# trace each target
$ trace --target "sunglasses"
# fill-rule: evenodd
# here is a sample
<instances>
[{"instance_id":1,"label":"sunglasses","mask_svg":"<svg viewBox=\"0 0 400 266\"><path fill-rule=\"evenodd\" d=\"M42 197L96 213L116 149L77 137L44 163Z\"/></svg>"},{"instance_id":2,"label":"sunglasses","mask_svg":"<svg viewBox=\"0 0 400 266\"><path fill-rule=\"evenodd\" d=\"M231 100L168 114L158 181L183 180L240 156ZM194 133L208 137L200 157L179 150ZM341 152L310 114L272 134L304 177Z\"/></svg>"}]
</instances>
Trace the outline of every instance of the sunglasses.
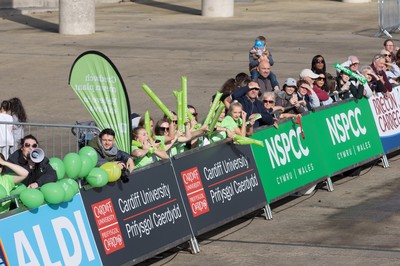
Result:
<instances>
[{"instance_id":1,"label":"sunglasses","mask_svg":"<svg viewBox=\"0 0 400 266\"><path fill-rule=\"evenodd\" d=\"M272 100L263 100L264 103L268 103L272 104L276 102Z\"/></svg>"},{"instance_id":2,"label":"sunglasses","mask_svg":"<svg viewBox=\"0 0 400 266\"><path fill-rule=\"evenodd\" d=\"M318 77L320 78L316 78L316 80L325 80L325 77Z\"/></svg>"},{"instance_id":3,"label":"sunglasses","mask_svg":"<svg viewBox=\"0 0 400 266\"><path fill-rule=\"evenodd\" d=\"M390 57L392 55L388 54L384 54L385 57Z\"/></svg>"},{"instance_id":4,"label":"sunglasses","mask_svg":"<svg viewBox=\"0 0 400 266\"><path fill-rule=\"evenodd\" d=\"M254 87L253 88L249 88L250 91L253 90L259 91L260 89L261 88Z\"/></svg>"},{"instance_id":5,"label":"sunglasses","mask_svg":"<svg viewBox=\"0 0 400 266\"><path fill-rule=\"evenodd\" d=\"M323 60L316 60L316 63L325 63L325 61Z\"/></svg>"},{"instance_id":6,"label":"sunglasses","mask_svg":"<svg viewBox=\"0 0 400 266\"><path fill-rule=\"evenodd\" d=\"M160 129L164 131L168 131L169 129L169 127L160 127Z\"/></svg>"},{"instance_id":7,"label":"sunglasses","mask_svg":"<svg viewBox=\"0 0 400 266\"><path fill-rule=\"evenodd\" d=\"M24 143L24 147L29 148L29 147L36 148L38 147L38 143L37 145L36 143L31 145L30 143Z\"/></svg>"},{"instance_id":8,"label":"sunglasses","mask_svg":"<svg viewBox=\"0 0 400 266\"><path fill-rule=\"evenodd\" d=\"M199 114L197 113L196 113L191 114L195 117Z\"/></svg>"}]
</instances>

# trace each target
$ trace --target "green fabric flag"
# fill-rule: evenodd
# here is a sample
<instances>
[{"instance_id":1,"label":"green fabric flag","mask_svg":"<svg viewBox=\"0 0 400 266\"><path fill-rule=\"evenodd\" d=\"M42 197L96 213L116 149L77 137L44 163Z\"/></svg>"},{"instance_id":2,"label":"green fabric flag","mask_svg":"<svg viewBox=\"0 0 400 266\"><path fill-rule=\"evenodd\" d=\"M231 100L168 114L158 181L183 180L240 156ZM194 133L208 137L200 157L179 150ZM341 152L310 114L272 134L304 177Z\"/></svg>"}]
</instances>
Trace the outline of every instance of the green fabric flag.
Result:
<instances>
[{"instance_id":1,"label":"green fabric flag","mask_svg":"<svg viewBox=\"0 0 400 266\"><path fill-rule=\"evenodd\" d=\"M131 139L130 134L131 125L130 114L130 105L125 86L121 77L117 69L110 59L103 54L97 51L87 51L79 56L72 65L69 78L69 84L78 96L91 115L94 120L100 129L111 128L116 132L116 144L118 148L130 154L131 147L130 142Z\"/></svg>"}]
</instances>

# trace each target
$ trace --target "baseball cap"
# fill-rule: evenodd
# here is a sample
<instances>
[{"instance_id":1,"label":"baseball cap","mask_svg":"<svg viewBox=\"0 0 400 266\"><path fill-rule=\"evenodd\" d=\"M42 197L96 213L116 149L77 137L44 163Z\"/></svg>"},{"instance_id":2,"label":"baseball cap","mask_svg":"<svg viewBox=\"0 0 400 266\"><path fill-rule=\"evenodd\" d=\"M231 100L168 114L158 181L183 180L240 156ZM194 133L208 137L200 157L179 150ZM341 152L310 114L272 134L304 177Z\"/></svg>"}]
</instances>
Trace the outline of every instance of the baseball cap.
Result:
<instances>
[{"instance_id":1,"label":"baseball cap","mask_svg":"<svg viewBox=\"0 0 400 266\"><path fill-rule=\"evenodd\" d=\"M284 89L286 86L293 87L297 88L297 84L296 80L292 78L288 78L285 82L283 86Z\"/></svg>"},{"instance_id":2,"label":"baseball cap","mask_svg":"<svg viewBox=\"0 0 400 266\"><path fill-rule=\"evenodd\" d=\"M314 73L315 72L311 72L313 71L309 69L303 69L300 74L300 78L309 77L312 79L315 79L319 77L319 75Z\"/></svg>"}]
</instances>

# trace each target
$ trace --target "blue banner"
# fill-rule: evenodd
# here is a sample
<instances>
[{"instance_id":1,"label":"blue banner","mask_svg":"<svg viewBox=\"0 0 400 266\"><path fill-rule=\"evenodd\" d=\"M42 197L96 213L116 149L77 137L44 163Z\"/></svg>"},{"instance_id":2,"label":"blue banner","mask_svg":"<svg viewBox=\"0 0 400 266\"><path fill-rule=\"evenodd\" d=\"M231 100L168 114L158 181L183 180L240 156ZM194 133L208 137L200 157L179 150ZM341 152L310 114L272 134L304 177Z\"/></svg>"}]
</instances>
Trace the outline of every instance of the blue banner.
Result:
<instances>
[{"instance_id":1,"label":"blue banner","mask_svg":"<svg viewBox=\"0 0 400 266\"><path fill-rule=\"evenodd\" d=\"M2 255L1 259L11 265L102 265L100 258L89 224L80 194L76 194L72 201L58 205L44 205L36 209L19 213L0 220L0 240ZM9 265L5 263L1 265Z\"/></svg>"}]
</instances>

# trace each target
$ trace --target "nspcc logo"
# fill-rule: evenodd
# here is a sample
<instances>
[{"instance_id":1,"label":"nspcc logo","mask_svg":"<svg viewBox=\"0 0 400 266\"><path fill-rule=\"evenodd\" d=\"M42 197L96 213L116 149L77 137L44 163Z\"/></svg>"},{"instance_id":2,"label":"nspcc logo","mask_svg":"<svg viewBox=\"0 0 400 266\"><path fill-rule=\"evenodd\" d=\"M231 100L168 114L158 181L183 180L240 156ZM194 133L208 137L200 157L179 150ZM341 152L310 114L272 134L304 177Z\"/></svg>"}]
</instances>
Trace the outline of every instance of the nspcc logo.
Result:
<instances>
[{"instance_id":1,"label":"nspcc logo","mask_svg":"<svg viewBox=\"0 0 400 266\"><path fill-rule=\"evenodd\" d=\"M361 135L366 135L367 131L366 127L361 125L359 118L361 115L361 111L358 107L353 110L349 110L345 113L336 114L333 116L326 118L326 122L328 127L332 142L334 146L337 144L343 143L351 139L352 136L357 138Z\"/></svg>"}]
</instances>

